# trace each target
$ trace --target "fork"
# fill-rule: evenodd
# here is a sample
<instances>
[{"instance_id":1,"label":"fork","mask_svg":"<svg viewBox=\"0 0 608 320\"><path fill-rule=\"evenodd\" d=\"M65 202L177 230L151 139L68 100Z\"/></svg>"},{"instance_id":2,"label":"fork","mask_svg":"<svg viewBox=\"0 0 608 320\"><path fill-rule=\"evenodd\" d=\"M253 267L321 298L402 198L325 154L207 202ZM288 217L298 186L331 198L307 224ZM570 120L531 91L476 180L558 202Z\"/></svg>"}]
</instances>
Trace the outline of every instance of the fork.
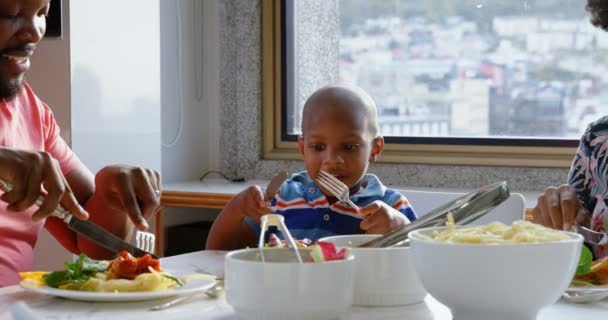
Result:
<instances>
[{"instance_id":1,"label":"fork","mask_svg":"<svg viewBox=\"0 0 608 320\"><path fill-rule=\"evenodd\" d=\"M141 231L137 231L136 234L136 246L140 249L149 252L154 252L155 246L155 236L153 233Z\"/></svg>"},{"instance_id":2,"label":"fork","mask_svg":"<svg viewBox=\"0 0 608 320\"><path fill-rule=\"evenodd\" d=\"M186 301L188 301L206 296L213 299L218 298L224 293L224 282L223 278L216 278L215 284L211 287L202 291L203 292L197 292L193 294L182 296L171 300L165 303L159 304L148 309L151 311L157 311L166 309L174 306Z\"/></svg>"},{"instance_id":3,"label":"fork","mask_svg":"<svg viewBox=\"0 0 608 320\"><path fill-rule=\"evenodd\" d=\"M358 210L360 208L350 200L349 190L348 186L338 179L332 175L321 169L317 177L317 182L324 188L334 195L338 200L342 202L346 202L350 206Z\"/></svg>"}]
</instances>

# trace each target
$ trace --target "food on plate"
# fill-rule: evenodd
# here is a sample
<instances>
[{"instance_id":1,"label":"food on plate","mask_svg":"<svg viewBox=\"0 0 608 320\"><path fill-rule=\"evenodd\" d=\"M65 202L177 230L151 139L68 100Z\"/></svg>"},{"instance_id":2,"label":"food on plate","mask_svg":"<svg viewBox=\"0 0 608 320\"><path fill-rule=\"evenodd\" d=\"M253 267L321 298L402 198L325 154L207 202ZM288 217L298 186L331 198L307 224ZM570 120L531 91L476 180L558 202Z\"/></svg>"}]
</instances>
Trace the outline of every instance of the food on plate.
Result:
<instances>
[{"instance_id":1,"label":"food on plate","mask_svg":"<svg viewBox=\"0 0 608 320\"><path fill-rule=\"evenodd\" d=\"M311 245L307 248L312 249L310 252L310 259L306 262L317 263L328 261L339 260L344 260L348 258L348 249L344 247L338 250L335 244L331 242L317 241L316 245ZM260 252L256 254L255 260L260 261L262 260ZM284 244L280 246L275 246L271 248L288 248L288 246ZM267 243L264 247L271 247ZM297 247L300 247L299 243Z\"/></svg>"},{"instance_id":2,"label":"food on plate","mask_svg":"<svg viewBox=\"0 0 608 320\"><path fill-rule=\"evenodd\" d=\"M265 247L278 248L282 248L287 247L289 246L287 242L287 240L280 239L276 234L272 233L269 236L269 242L264 245ZM314 247L314 245L310 239L306 238L302 239L294 239L294 243L295 242L297 247L310 248Z\"/></svg>"},{"instance_id":3,"label":"food on plate","mask_svg":"<svg viewBox=\"0 0 608 320\"><path fill-rule=\"evenodd\" d=\"M570 239L567 234L530 222L520 220L516 221L510 226L500 222L493 222L487 225L461 228L456 228L453 218L450 213L448 217L447 227L443 230L439 231L434 231L428 239L439 242L458 243L471 243L488 244L511 243L538 243L565 240Z\"/></svg>"},{"instance_id":4,"label":"food on plate","mask_svg":"<svg viewBox=\"0 0 608 320\"><path fill-rule=\"evenodd\" d=\"M321 262L337 260L342 260L346 259L348 252L346 246L338 250L334 243L330 242L318 241L316 245L311 252L312 262Z\"/></svg>"},{"instance_id":5,"label":"food on plate","mask_svg":"<svg viewBox=\"0 0 608 320\"><path fill-rule=\"evenodd\" d=\"M130 292L153 291L170 290L182 285L182 282L165 271L161 270L159 260L153 258L147 254L138 258L133 257L127 251L123 251L112 261L98 261L81 254L75 262L65 262L66 269L52 272L24 272L19 274L24 280L38 284L61 289L99 292Z\"/></svg>"},{"instance_id":6,"label":"food on plate","mask_svg":"<svg viewBox=\"0 0 608 320\"><path fill-rule=\"evenodd\" d=\"M578 286L603 285L608 285L608 257L605 257L591 262L591 266L587 272L577 272L577 273L571 285ZM583 257L580 258L583 259Z\"/></svg>"}]
</instances>

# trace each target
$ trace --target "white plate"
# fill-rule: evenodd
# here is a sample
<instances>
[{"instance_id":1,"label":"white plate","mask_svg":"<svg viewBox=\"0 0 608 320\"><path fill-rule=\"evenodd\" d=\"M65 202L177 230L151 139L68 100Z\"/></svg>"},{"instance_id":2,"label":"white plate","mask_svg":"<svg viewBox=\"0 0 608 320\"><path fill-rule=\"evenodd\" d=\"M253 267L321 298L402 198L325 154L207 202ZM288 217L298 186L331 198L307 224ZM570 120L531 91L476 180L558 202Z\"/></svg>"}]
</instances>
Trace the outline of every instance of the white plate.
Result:
<instances>
[{"instance_id":1,"label":"white plate","mask_svg":"<svg viewBox=\"0 0 608 320\"><path fill-rule=\"evenodd\" d=\"M608 285L604 285L606 286L572 286L568 287L565 291L570 293L591 292L603 292L608 293Z\"/></svg>"},{"instance_id":2,"label":"white plate","mask_svg":"<svg viewBox=\"0 0 608 320\"><path fill-rule=\"evenodd\" d=\"M75 300L86 301L113 302L127 302L149 300L185 295L208 289L214 284L215 280L211 278L206 278L202 279L197 278L189 279L183 286L172 290L144 292L119 292L115 293L103 292L92 292L68 290L54 288L38 284L34 282L25 280L21 281L20 285L27 291Z\"/></svg>"}]
</instances>

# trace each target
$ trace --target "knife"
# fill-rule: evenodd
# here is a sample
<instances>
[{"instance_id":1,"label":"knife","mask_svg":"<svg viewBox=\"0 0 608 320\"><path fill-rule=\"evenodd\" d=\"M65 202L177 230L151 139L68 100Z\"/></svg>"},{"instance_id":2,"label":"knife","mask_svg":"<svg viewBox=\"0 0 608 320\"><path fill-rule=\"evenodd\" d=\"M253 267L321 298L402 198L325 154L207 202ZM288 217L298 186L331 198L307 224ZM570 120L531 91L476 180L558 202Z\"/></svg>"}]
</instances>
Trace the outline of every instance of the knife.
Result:
<instances>
[{"instance_id":1,"label":"knife","mask_svg":"<svg viewBox=\"0 0 608 320\"><path fill-rule=\"evenodd\" d=\"M267 213L274 213L274 209L270 207L271 200L272 200L282 184L289 176L286 171L280 171L272 177L264 192L265 199L267 203Z\"/></svg>"},{"instance_id":2,"label":"knife","mask_svg":"<svg viewBox=\"0 0 608 320\"><path fill-rule=\"evenodd\" d=\"M284 181L288 178L288 173L285 171L280 171L272 177L268 185L265 190L265 195L266 199L272 199L275 195Z\"/></svg>"},{"instance_id":3,"label":"knife","mask_svg":"<svg viewBox=\"0 0 608 320\"><path fill-rule=\"evenodd\" d=\"M71 213L60 206L58 206L54 211L52 215L57 217L64 221L70 229L82 235L92 241L114 253L118 253L124 250L128 252L135 257L140 257L146 254L150 254L153 258L158 259L159 257L153 254L138 248L135 246L125 241L99 226L87 220L81 220L73 217ZM13 189L11 184L0 179L0 188L5 192L9 192ZM36 201L36 205L41 206L44 200L43 196L39 196Z\"/></svg>"}]
</instances>

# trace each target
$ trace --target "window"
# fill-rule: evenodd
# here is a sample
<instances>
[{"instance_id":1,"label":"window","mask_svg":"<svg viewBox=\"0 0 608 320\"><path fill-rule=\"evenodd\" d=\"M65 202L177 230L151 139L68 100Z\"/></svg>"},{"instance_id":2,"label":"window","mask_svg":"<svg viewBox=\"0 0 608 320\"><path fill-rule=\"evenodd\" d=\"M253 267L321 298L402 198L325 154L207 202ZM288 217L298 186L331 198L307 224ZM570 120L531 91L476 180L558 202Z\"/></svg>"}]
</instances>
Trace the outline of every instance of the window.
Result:
<instances>
[{"instance_id":1,"label":"window","mask_svg":"<svg viewBox=\"0 0 608 320\"><path fill-rule=\"evenodd\" d=\"M388 144L381 160L388 162L558 167L569 167L581 134L588 124L608 112L608 82L602 77L608 67L608 34L593 28L581 0L464 0L460 1L444 0L412 1L339 0L263 1L263 43L264 157L270 159L298 159L295 143L299 129L301 108L306 98L320 86L337 82L357 84L370 93L378 105L380 128Z\"/></svg>"}]
</instances>

